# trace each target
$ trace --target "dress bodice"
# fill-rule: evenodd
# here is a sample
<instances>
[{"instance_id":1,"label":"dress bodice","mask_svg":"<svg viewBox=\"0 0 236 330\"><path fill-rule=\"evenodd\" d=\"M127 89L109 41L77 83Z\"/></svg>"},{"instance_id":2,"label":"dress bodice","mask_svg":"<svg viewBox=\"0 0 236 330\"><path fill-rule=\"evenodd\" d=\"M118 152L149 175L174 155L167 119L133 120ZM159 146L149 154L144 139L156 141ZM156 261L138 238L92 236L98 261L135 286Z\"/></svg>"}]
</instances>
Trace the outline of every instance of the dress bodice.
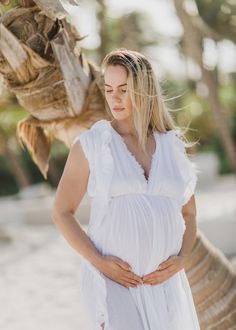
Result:
<instances>
[{"instance_id":1,"label":"dress bodice","mask_svg":"<svg viewBox=\"0 0 236 330\"><path fill-rule=\"evenodd\" d=\"M184 143L180 138L177 130L173 130L163 133L156 131L154 135L156 143L156 149L152 157L151 167L148 180L145 177L143 169L132 154L128 149L122 138L114 129L111 125L110 121L102 119L98 121L88 130L80 134L78 138L80 141L84 152L89 162L90 172L87 191L91 197L99 197L105 200L125 194L138 194L136 193L164 196L173 199L180 206L184 205L192 195L196 184L197 178L195 167L186 154Z\"/></svg>"}]
</instances>

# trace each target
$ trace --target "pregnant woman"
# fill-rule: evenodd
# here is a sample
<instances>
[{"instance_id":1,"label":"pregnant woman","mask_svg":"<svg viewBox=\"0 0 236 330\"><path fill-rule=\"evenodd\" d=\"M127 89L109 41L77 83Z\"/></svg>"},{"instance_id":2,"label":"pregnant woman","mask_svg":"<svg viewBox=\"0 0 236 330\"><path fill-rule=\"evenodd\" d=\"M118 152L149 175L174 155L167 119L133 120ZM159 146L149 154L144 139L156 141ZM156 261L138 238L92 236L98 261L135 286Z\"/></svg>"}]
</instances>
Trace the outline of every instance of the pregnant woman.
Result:
<instances>
[{"instance_id":1,"label":"pregnant woman","mask_svg":"<svg viewBox=\"0 0 236 330\"><path fill-rule=\"evenodd\" d=\"M111 120L99 120L88 130L82 133L75 140L70 151L56 194L53 212L53 220L71 246L80 254L82 262L80 276L80 284L81 296L91 325L90 330L195 330L200 328L188 280L185 273L184 266L194 244L196 236L196 208L194 194L197 178L193 164L186 155L184 142L180 130L175 124L163 101L158 83L150 63L144 54L122 48L107 54L102 64L106 104ZM75 212L86 192L91 198L91 210L87 234L75 219Z\"/></svg>"}]
</instances>

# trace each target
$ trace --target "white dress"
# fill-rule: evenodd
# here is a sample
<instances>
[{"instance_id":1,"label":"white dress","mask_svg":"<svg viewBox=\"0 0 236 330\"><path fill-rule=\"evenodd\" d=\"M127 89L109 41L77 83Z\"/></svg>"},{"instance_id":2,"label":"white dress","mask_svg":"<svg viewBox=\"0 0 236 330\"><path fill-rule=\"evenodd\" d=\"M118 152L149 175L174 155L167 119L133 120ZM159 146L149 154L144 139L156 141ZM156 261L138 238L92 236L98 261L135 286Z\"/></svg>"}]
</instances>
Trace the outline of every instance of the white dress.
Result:
<instances>
[{"instance_id":1,"label":"white dress","mask_svg":"<svg viewBox=\"0 0 236 330\"><path fill-rule=\"evenodd\" d=\"M171 255L177 255L181 248L183 235L185 230L185 223L180 209L189 199L194 192L197 177L194 165L186 155L184 144L178 136L178 130L171 130L166 133L155 132L156 149L153 155L148 181L145 177L143 169L128 149L122 137L114 130L109 121L103 119L98 121L88 130L82 133L75 139L74 143L79 140L89 164L90 170L87 191L88 195L92 198L89 224L87 233L98 250L104 255L111 255L116 256L127 262L132 268L133 272L140 276L153 272L164 261ZM80 275L80 293L92 330L101 329L101 324L105 323L105 330L195 330L200 329L189 283L184 270L180 271L161 284L153 285L142 284L135 288L127 288L108 278L100 272L87 260L81 256L82 264Z\"/></svg>"}]
</instances>

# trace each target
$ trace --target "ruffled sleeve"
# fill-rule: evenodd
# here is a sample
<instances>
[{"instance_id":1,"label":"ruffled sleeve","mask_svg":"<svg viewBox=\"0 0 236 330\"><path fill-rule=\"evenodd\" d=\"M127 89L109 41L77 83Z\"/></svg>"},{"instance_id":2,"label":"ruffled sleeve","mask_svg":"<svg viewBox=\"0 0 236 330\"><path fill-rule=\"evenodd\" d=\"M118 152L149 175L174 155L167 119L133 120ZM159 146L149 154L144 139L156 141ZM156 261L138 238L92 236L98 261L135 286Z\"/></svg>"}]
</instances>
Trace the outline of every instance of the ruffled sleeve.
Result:
<instances>
[{"instance_id":1,"label":"ruffled sleeve","mask_svg":"<svg viewBox=\"0 0 236 330\"><path fill-rule=\"evenodd\" d=\"M99 204L102 200L108 202L110 186L111 182L111 178L113 174L113 157L112 157L109 145L111 141L112 137L110 130L110 126L106 120L99 120L88 130L82 133L74 139L73 143L79 141L81 145L86 158L87 158L89 164L90 172L88 186L87 190L90 196L99 199ZM101 210L102 213L105 212Z\"/></svg>"},{"instance_id":2,"label":"ruffled sleeve","mask_svg":"<svg viewBox=\"0 0 236 330\"><path fill-rule=\"evenodd\" d=\"M92 197L95 195L95 146L94 133L92 130L83 131L80 135L75 138L72 144L73 145L79 141L82 148L85 156L88 161L90 172L89 176L88 181L87 191L89 196Z\"/></svg>"},{"instance_id":3,"label":"ruffled sleeve","mask_svg":"<svg viewBox=\"0 0 236 330\"><path fill-rule=\"evenodd\" d=\"M183 187L182 192L179 197L179 202L181 206L185 205L189 200L194 193L196 187L197 181L197 171L196 164L192 161L190 159L186 152L185 148L185 144L184 141L180 138L180 134L178 130L173 130L171 131L172 139L172 144L173 142L175 152L178 170L180 175L182 179L183 184L182 187Z\"/></svg>"},{"instance_id":4,"label":"ruffled sleeve","mask_svg":"<svg viewBox=\"0 0 236 330\"><path fill-rule=\"evenodd\" d=\"M93 159L93 154L94 154L92 149L93 149L91 137L91 133L89 130L81 133L80 135L75 138L72 144L73 145L79 141L80 143L86 158L87 158L90 168L92 166L94 162Z\"/></svg>"}]
</instances>

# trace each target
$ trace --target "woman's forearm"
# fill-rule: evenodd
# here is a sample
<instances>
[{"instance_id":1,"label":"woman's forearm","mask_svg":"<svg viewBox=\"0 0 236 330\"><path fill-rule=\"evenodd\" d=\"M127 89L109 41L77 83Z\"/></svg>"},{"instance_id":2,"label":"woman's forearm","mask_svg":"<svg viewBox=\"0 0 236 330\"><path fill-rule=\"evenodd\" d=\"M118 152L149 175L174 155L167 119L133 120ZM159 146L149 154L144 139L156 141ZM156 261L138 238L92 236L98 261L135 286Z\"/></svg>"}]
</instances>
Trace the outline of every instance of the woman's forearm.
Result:
<instances>
[{"instance_id":1,"label":"woman's forearm","mask_svg":"<svg viewBox=\"0 0 236 330\"><path fill-rule=\"evenodd\" d=\"M101 254L96 248L86 233L81 227L76 220L74 216L70 213L65 213L67 214L53 215L53 220L55 224L63 235L69 244L81 255L93 264L98 269L102 259Z\"/></svg>"},{"instance_id":2,"label":"woman's forearm","mask_svg":"<svg viewBox=\"0 0 236 330\"><path fill-rule=\"evenodd\" d=\"M185 257L187 258L190 254L195 242L196 238L197 227L196 224L196 217L192 215L187 215L185 216L184 217L185 221L186 229L183 236L183 240L181 250L180 250L178 255L181 256Z\"/></svg>"}]
</instances>

